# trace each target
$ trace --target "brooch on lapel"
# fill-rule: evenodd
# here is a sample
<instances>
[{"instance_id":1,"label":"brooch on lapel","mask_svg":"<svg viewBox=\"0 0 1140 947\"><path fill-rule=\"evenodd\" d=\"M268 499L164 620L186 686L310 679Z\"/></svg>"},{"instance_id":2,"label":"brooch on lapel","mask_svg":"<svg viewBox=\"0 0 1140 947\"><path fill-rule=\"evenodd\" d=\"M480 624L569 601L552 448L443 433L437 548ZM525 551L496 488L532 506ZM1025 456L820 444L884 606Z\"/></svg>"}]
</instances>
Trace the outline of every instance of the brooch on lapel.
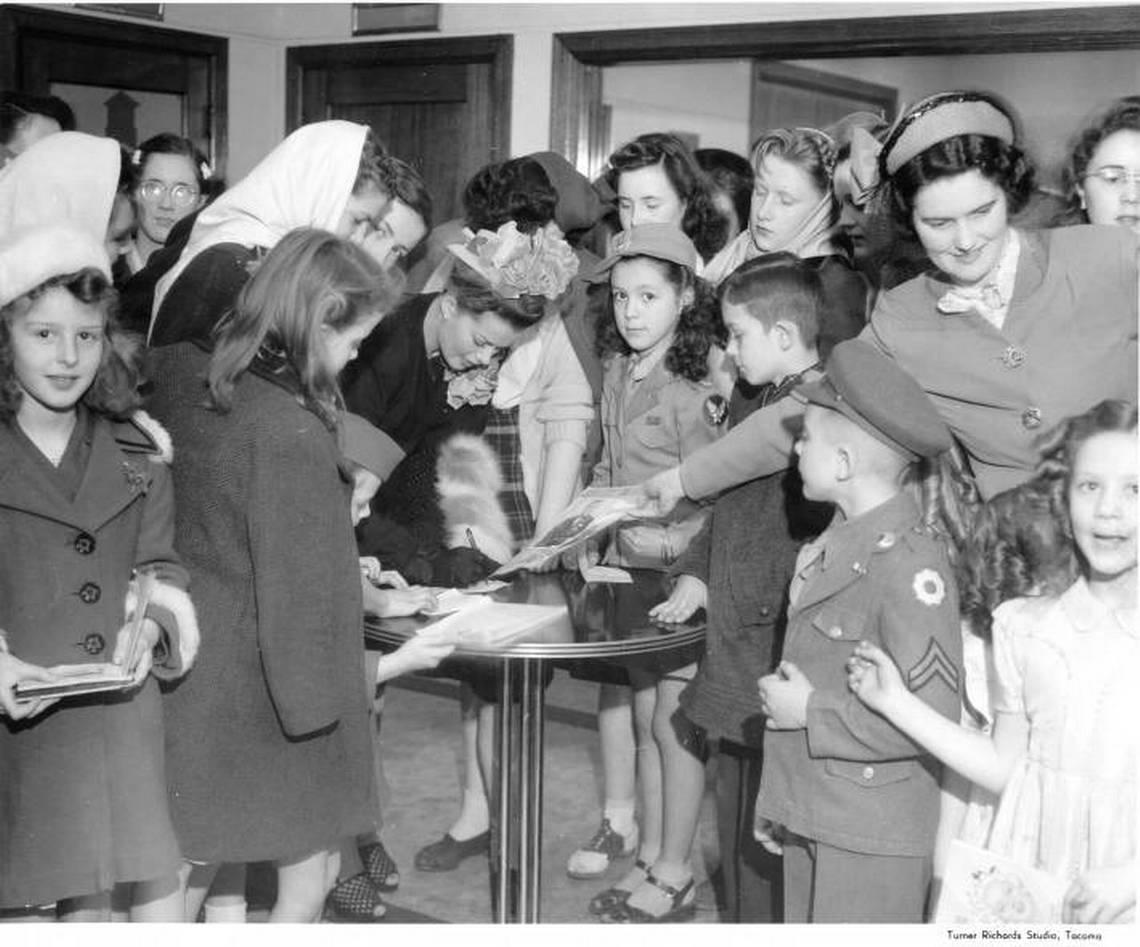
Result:
<instances>
[{"instance_id":1,"label":"brooch on lapel","mask_svg":"<svg viewBox=\"0 0 1140 947\"><path fill-rule=\"evenodd\" d=\"M728 405L726 400L721 394L714 394L707 397L703 404L703 413L707 421L714 426L718 426L724 422L728 414Z\"/></svg>"},{"instance_id":2,"label":"brooch on lapel","mask_svg":"<svg viewBox=\"0 0 1140 947\"><path fill-rule=\"evenodd\" d=\"M1015 346L1011 345L1006 347L1003 353L1000 357L1000 360L1005 367L1010 369L1018 367L1024 362L1026 356L1025 351Z\"/></svg>"},{"instance_id":3,"label":"brooch on lapel","mask_svg":"<svg viewBox=\"0 0 1140 947\"><path fill-rule=\"evenodd\" d=\"M146 474L127 461L123 461L122 466L125 478L129 489L132 494L137 494L145 492L146 480L147 482Z\"/></svg>"}]
</instances>

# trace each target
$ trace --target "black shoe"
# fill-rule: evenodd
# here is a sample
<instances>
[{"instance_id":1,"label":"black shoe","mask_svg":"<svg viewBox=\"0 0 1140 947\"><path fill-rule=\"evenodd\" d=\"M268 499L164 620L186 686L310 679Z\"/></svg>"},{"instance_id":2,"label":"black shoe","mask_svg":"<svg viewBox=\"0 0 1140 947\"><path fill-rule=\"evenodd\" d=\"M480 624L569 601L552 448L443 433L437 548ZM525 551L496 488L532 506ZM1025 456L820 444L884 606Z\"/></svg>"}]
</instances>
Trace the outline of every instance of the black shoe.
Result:
<instances>
[{"instance_id":1,"label":"black shoe","mask_svg":"<svg viewBox=\"0 0 1140 947\"><path fill-rule=\"evenodd\" d=\"M489 852L490 846L490 830L486 830L470 839L459 841L448 833L441 839L424 847L415 855L414 862L416 870L434 872L453 871L465 858Z\"/></svg>"}]
</instances>

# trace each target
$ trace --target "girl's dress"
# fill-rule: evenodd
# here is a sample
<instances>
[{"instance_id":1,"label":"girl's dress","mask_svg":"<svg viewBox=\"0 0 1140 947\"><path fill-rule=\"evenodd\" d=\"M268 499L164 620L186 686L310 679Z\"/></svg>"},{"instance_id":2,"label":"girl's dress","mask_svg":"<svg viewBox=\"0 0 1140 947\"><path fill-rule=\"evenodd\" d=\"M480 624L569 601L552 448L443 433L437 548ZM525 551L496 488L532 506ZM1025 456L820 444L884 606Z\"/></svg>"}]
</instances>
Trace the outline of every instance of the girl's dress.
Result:
<instances>
[{"instance_id":1,"label":"girl's dress","mask_svg":"<svg viewBox=\"0 0 1140 947\"><path fill-rule=\"evenodd\" d=\"M167 423L180 455L173 469L179 504L176 543L193 580L205 639L202 658L194 672L167 693L167 757L172 815L185 858L209 862L277 860L307 855L374 827L372 757L367 727L368 697L362 660L362 608L358 559L352 532L348 484L341 474L335 433L299 400L300 384L285 364L259 355L236 383L229 413L206 409L204 380L211 356L191 342L152 351L153 411Z\"/></svg>"},{"instance_id":2,"label":"girl's dress","mask_svg":"<svg viewBox=\"0 0 1140 947\"><path fill-rule=\"evenodd\" d=\"M1136 858L1136 807L1138 690L1136 684L1140 671L1140 637L1134 612L1124 616L1111 611L1091 594L1083 578L1058 597L1023 598L1002 604L994 613L995 712L1024 714L1030 723L1029 748L1016 766L1001 797L987 837L968 839L1012 858L1067 879L1089 869L1122 865Z\"/></svg>"},{"instance_id":3,"label":"girl's dress","mask_svg":"<svg viewBox=\"0 0 1140 947\"><path fill-rule=\"evenodd\" d=\"M41 666L109 661L125 619L127 587L133 570L144 567L159 579L147 612L166 632L155 655L154 671L137 690L66 698L31 721L0 720L0 908L33 905L107 890L116 882L154 879L175 872L181 860L168 812L163 745L163 709L156 677L175 678L190 665L197 642L197 626L185 589L186 575L173 552L174 508L165 437L150 420L114 422L80 407L76 426L58 468L49 463L13 420L0 423L0 621L13 655Z\"/></svg>"}]
</instances>

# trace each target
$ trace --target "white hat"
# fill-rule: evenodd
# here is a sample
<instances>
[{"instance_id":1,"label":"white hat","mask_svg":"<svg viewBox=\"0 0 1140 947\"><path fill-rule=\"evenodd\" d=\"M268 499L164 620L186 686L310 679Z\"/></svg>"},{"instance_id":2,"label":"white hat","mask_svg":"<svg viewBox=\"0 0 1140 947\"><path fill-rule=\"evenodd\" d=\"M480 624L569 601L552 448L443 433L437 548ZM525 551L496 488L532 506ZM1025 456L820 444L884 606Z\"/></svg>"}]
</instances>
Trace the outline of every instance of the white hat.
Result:
<instances>
[{"instance_id":1,"label":"white hat","mask_svg":"<svg viewBox=\"0 0 1140 947\"><path fill-rule=\"evenodd\" d=\"M59 222L27 228L21 231L8 234L0 241L0 307L4 306L56 276L73 273L86 268L95 268L110 280L109 257L103 244L92 234L73 223Z\"/></svg>"}]
</instances>

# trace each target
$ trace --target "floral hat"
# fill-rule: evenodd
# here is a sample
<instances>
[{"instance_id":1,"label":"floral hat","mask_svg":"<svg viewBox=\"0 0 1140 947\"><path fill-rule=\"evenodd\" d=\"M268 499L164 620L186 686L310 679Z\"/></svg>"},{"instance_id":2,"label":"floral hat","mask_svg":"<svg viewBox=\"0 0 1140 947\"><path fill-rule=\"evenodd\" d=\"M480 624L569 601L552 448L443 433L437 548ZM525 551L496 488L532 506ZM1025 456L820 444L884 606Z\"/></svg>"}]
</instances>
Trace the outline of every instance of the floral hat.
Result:
<instances>
[{"instance_id":1,"label":"floral hat","mask_svg":"<svg viewBox=\"0 0 1140 947\"><path fill-rule=\"evenodd\" d=\"M448 251L479 273L497 295L505 299L517 299L524 295L543 296L552 301L562 294L578 271L579 260L554 222L530 234L520 232L515 221L507 221L495 231L480 230L476 233L464 228L465 243L448 245Z\"/></svg>"}]
</instances>

